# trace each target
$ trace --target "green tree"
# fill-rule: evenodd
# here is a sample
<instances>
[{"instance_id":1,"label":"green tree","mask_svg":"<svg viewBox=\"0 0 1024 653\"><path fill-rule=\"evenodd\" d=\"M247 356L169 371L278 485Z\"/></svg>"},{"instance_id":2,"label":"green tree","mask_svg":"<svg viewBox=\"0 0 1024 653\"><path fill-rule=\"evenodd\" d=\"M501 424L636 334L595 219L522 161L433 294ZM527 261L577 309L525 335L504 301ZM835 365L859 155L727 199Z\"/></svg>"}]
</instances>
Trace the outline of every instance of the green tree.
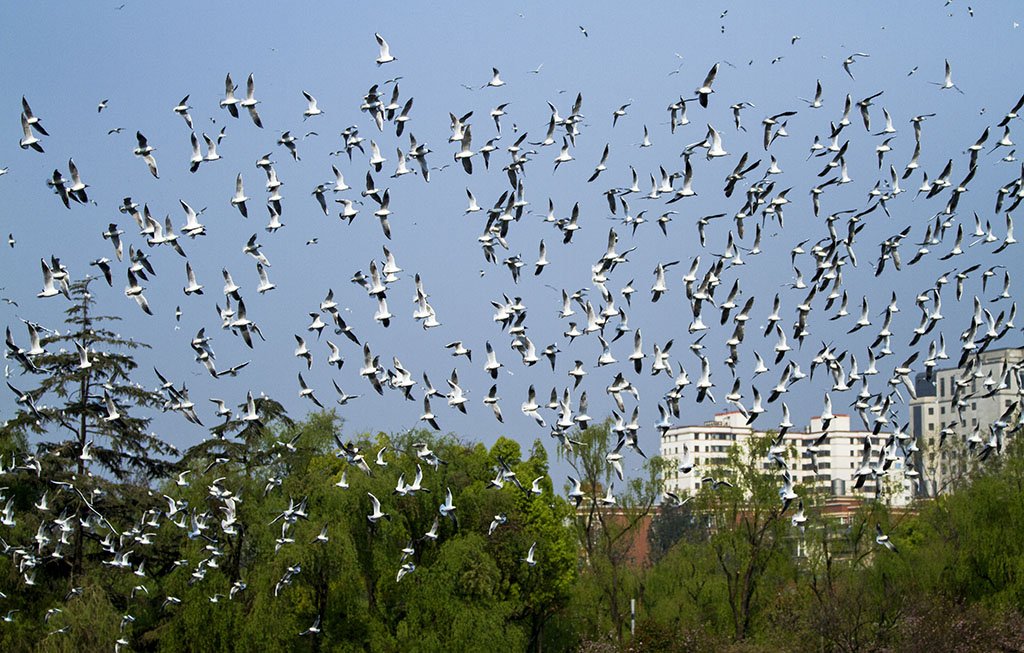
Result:
<instances>
[{"instance_id":1,"label":"green tree","mask_svg":"<svg viewBox=\"0 0 1024 653\"><path fill-rule=\"evenodd\" d=\"M893 569L890 555L875 544L875 525L882 522L895 540L898 536L890 524L891 516L884 502L867 501L849 517L842 519L820 516L815 518L807 530L806 542L807 554L804 560L803 580L808 600L808 627L811 634L835 650L854 651L886 645L892 629L902 612L902 591L891 582L907 573L905 568Z\"/></svg>"},{"instance_id":2,"label":"green tree","mask_svg":"<svg viewBox=\"0 0 1024 653\"><path fill-rule=\"evenodd\" d=\"M110 482L136 481L143 486L168 474L174 463L166 458L176 450L148 430L152 418L145 413L162 408L163 397L131 380L137 365L131 353L148 345L122 337L107 326L121 318L96 313L96 301L89 289L91 277L70 284L71 305L67 308L63 333L32 324L40 335L41 352L25 352L17 357L22 373L19 383L32 379L37 385L23 393L31 397L0 430L0 442L36 441L36 454L27 454L28 465L37 468L32 487L33 501L53 490L55 481L65 490L52 498L55 511L70 507L78 521L99 511L112 520L138 507L116 502L121 492L111 491ZM72 582L82 571L86 532L78 527L74 534L69 577ZM18 507L27 509L33 503L25 501Z\"/></svg>"},{"instance_id":3,"label":"green tree","mask_svg":"<svg viewBox=\"0 0 1024 653\"><path fill-rule=\"evenodd\" d=\"M707 539L709 532L707 523L703 515L693 509L692 501L687 501L681 505L662 503L661 508L652 519L648 537L652 562L656 562L676 545L679 541L698 542Z\"/></svg>"},{"instance_id":4,"label":"green tree","mask_svg":"<svg viewBox=\"0 0 1024 653\"><path fill-rule=\"evenodd\" d=\"M151 485L166 476L176 463L168 458L177 452L149 431L153 411L163 409L163 397L133 381L137 366L132 353L147 345L121 336L111 328L120 318L98 313L88 278L71 283L64 325L53 330L31 323L29 329L39 335L39 348L11 348L22 374L14 381L23 395L16 413L0 427L0 442L6 450L16 449L17 466L8 471L3 484L13 492L12 507L18 523L7 534L4 592L25 601L18 616L24 624L34 626L15 648L26 648L28 642L39 641L46 651L77 641L80 650L87 650L100 634L117 631L116 610L124 608L125 576L101 572L117 552L127 550L134 533L139 535L155 504ZM59 607L63 611L46 615L46 610ZM104 637L103 649L114 645ZM55 616L44 626L44 616Z\"/></svg>"},{"instance_id":5,"label":"green tree","mask_svg":"<svg viewBox=\"0 0 1024 653\"><path fill-rule=\"evenodd\" d=\"M146 481L165 476L174 465L165 457L176 452L172 447L147 431L151 420L149 416L130 413L160 409L164 402L160 394L146 389L130 379L137 366L130 352L149 345L122 337L106 326L121 319L116 316L95 314L95 299L88 289L94 278L88 277L70 284L72 303L67 310L63 335L54 329L39 338L44 352L18 358L23 373L39 380L37 386L25 392L33 398L34 407L22 406L3 428L5 436L33 434L41 437L38 446L41 466L63 478L72 473L81 476L93 468L120 481L132 479L137 473ZM118 416L112 417L108 409L108 396Z\"/></svg>"},{"instance_id":6,"label":"green tree","mask_svg":"<svg viewBox=\"0 0 1024 653\"><path fill-rule=\"evenodd\" d=\"M772 438L770 433L761 438L751 440L745 448L733 447L729 450L726 465L710 471L720 481L727 477L731 484L717 486L710 482L702 482L695 509L706 513L712 526L710 544L725 584L725 596L731 620L733 638L738 641L746 638L762 605L759 601L764 586L779 586L791 575L792 563L791 528L788 519L784 519L784 505L778 495L779 481L774 474L766 473L762 463L767 457Z\"/></svg>"},{"instance_id":7,"label":"green tree","mask_svg":"<svg viewBox=\"0 0 1024 653\"><path fill-rule=\"evenodd\" d=\"M616 471L606 457L617 448L610 419L573 434L569 441L578 443L561 450L576 471L585 495L575 513L574 522L578 541L584 557L583 570L575 597L575 611L588 623L591 634L610 632L617 643L624 642L629 616L630 599L642 598L639 570L647 561L634 558L638 542L647 539L646 531L663 490L661 473L665 462L659 457L645 459L642 468L643 476L627 478L624 489L615 496L615 505L604 505L605 488L610 488Z\"/></svg>"}]
</instances>

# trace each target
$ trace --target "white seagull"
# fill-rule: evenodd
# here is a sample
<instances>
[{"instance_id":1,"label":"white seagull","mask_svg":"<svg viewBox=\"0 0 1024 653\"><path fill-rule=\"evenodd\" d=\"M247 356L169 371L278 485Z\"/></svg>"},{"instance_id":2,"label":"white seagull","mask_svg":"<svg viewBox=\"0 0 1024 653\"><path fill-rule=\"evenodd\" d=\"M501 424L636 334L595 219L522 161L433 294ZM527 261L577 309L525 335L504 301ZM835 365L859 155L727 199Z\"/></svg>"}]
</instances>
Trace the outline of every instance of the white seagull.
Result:
<instances>
[{"instance_id":1,"label":"white seagull","mask_svg":"<svg viewBox=\"0 0 1024 653\"><path fill-rule=\"evenodd\" d=\"M375 37L379 47L379 56L375 61L379 66L396 60L396 58L390 54L389 45L379 33L375 33Z\"/></svg>"}]
</instances>

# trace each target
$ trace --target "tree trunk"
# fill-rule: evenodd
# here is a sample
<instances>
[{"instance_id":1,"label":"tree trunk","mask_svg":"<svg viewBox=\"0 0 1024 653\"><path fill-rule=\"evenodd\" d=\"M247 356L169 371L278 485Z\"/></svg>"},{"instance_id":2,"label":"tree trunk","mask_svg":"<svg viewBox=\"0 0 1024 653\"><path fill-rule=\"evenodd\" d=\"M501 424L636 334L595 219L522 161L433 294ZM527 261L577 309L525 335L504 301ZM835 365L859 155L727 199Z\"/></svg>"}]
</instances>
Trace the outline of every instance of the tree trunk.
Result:
<instances>
[{"instance_id":1,"label":"tree trunk","mask_svg":"<svg viewBox=\"0 0 1024 653\"><path fill-rule=\"evenodd\" d=\"M621 644L623 638L622 625L622 618L620 614L618 602L618 575L616 572L616 567L614 562L612 562L612 575L611 582L609 586L609 595L611 607L611 617L616 634L617 641Z\"/></svg>"},{"instance_id":2,"label":"tree trunk","mask_svg":"<svg viewBox=\"0 0 1024 653\"><path fill-rule=\"evenodd\" d=\"M87 441L87 413L90 373L86 370L80 385L80 394L81 410L78 434L78 449L77 472L76 477L79 481L85 477L85 462L81 457ZM72 559L71 587L74 587L75 580L82 572L82 564L84 541L81 520L83 506L79 505L75 512L78 519ZM86 339L89 330L88 303L83 301L83 321L79 339L83 347L88 348L89 343Z\"/></svg>"}]
</instances>

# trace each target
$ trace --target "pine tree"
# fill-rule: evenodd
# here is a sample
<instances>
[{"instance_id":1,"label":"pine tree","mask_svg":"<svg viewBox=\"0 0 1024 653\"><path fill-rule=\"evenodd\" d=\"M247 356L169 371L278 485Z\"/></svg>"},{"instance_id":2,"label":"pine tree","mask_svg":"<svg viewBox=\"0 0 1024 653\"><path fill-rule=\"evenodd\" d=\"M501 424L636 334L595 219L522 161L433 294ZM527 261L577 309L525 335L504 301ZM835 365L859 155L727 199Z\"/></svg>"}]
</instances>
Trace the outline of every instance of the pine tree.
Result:
<instances>
[{"instance_id":1,"label":"pine tree","mask_svg":"<svg viewBox=\"0 0 1024 653\"><path fill-rule=\"evenodd\" d=\"M115 484L134 484L144 487L170 473L177 463L166 458L178 451L148 431L152 419L143 413L163 408L162 396L130 380L137 365L131 352L149 346L123 337L106 327L120 317L96 314L96 301L89 289L92 277L70 284L71 305L65 312L65 328L60 331L32 325L40 334L41 353L11 351L22 366L22 379L38 379L37 386L29 390L18 390L32 400L20 402L19 411L0 428L0 442L36 442L36 454L24 453L25 467L34 467L40 494L56 487L64 489L60 503L88 521L91 513L100 512L113 518L121 512L114 497L107 497L101 506L96 503ZM72 563L72 577L81 573L84 528L76 529Z\"/></svg>"},{"instance_id":2,"label":"pine tree","mask_svg":"<svg viewBox=\"0 0 1024 653\"><path fill-rule=\"evenodd\" d=\"M6 427L16 432L31 432L44 437L37 447L43 463L81 475L94 469L121 482L140 472L148 481L165 476L173 465L162 456L174 453L175 449L147 431L152 418L128 414L131 408L149 409L160 408L163 403L162 396L129 380L137 365L130 352L149 345L122 337L104 326L120 317L94 314L95 300L89 290L92 277L71 284L73 304L65 311L67 328L62 335L55 331L39 340L45 352L32 357L24 370L40 379L38 386L27 392L34 398L35 410L21 409ZM117 415L112 419L108 408L108 397Z\"/></svg>"}]
</instances>

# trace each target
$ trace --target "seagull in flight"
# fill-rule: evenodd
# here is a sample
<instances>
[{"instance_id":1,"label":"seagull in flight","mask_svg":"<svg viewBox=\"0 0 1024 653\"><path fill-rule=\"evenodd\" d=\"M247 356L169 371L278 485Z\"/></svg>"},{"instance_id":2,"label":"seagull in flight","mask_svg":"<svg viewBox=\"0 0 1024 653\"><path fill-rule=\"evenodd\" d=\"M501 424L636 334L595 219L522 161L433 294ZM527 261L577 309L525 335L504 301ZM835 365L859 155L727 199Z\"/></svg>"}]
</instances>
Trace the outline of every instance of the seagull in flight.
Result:
<instances>
[{"instance_id":1,"label":"seagull in flight","mask_svg":"<svg viewBox=\"0 0 1024 653\"><path fill-rule=\"evenodd\" d=\"M375 61L378 66L397 60L390 53L389 45L379 33L375 33L375 37L379 47L379 56Z\"/></svg>"},{"instance_id":2,"label":"seagull in flight","mask_svg":"<svg viewBox=\"0 0 1024 653\"><path fill-rule=\"evenodd\" d=\"M843 63L843 67L852 80L856 80L855 79L849 67L856 62L855 57L867 57L871 55L864 53L859 52L852 54L845 59Z\"/></svg>"},{"instance_id":3,"label":"seagull in flight","mask_svg":"<svg viewBox=\"0 0 1024 653\"><path fill-rule=\"evenodd\" d=\"M963 94L962 90L951 81L951 68L947 58L945 61L945 74L943 82L929 82L929 83L940 86L943 90L952 88Z\"/></svg>"},{"instance_id":4,"label":"seagull in flight","mask_svg":"<svg viewBox=\"0 0 1024 653\"><path fill-rule=\"evenodd\" d=\"M534 541L529 550L526 558L521 559L519 560L525 562L531 567L536 565L536 560L534 559L535 551L537 543Z\"/></svg>"},{"instance_id":5,"label":"seagull in flight","mask_svg":"<svg viewBox=\"0 0 1024 653\"><path fill-rule=\"evenodd\" d=\"M890 541L889 536L883 533L880 523L876 523L876 536L875 540L877 544L884 546L894 553L899 553L894 544Z\"/></svg>"},{"instance_id":6,"label":"seagull in flight","mask_svg":"<svg viewBox=\"0 0 1024 653\"><path fill-rule=\"evenodd\" d=\"M375 524L379 519L384 518L391 522L391 515L381 511L381 505L379 500L371 493L367 492L367 493L371 500L372 504L372 513L366 517L370 522Z\"/></svg>"},{"instance_id":7,"label":"seagull in flight","mask_svg":"<svg viewBox=\"0 0 1024 653\"><path fill-rule=\"evenodd\" d=\"M492 79L483 87L498 87L503 86L507 83L500 79L500 74L498 69L492 67L493 74Z\"/></svg>"},{"instance_id":8,"label":"seagull in flight","mask_svg":"<svg viewBox=\"0 0 1024 653\"><path fill-rule=\"evenodd\" d=\"M324 112L318 108L316 99L304 90L302 93L308 103L308 107L304 114L304 119L318 115L320 115Z\"/></svg>"}]
</instances>

